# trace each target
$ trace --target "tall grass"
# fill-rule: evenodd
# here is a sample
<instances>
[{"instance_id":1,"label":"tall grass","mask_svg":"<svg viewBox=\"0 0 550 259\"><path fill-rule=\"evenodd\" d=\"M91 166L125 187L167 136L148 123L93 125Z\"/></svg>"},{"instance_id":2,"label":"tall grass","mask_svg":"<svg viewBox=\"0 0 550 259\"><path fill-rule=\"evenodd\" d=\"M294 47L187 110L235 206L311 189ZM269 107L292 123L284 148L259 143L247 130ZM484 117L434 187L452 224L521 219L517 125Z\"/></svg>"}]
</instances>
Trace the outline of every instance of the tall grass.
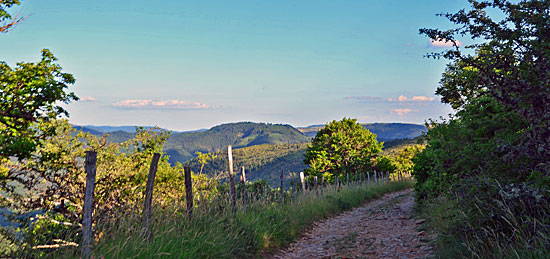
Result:
<instances>
[{"instance_id":1,"label":"tall grass","mask_svg":"<svg viewBox=\"0 0 550 259\"><path fill-rule=\"evenodd\" d=\"M152 226L153 236L149 242L142 238L141 218L138 213L132 213L103 226L99 231L105 233L96 244L92 253L96 258L144 258L159 257L182 258L210 258L253 257L274 251L289 244L315 221L322 219L363 204L384 194L409 188L413 185L411 181L406 180L365 186L353 186L341 189L327 188L322 196L313 191L287 195L283 205L267 200L256 200L247 206L246 212L241 208L232 216L226 199L198 206L193 216L189 217L183 211L155 210ZM78 257L80 252L76 249L57 252L54 256Z\"/></svg>"},{"instance_id":2,"label":"tall grass","mask_svg":"<svg viewBox=\"0 0 550 259\"><path fill-rule=\"evenodd\" d=\"M439 258L550 258L550 208L548 204L547 196L538 194L531 189L517 185L512 188L505 188L499 187L499 191L492 195L477 193L477 196L466 202L463 197L458 196L452 197L440 197L424 203L420 208L420 216L427 218L427 228L438 236L435 241L436 250ZM514 191L515 196L510 195L510 189Z\"/></svg>"}]
</instances>

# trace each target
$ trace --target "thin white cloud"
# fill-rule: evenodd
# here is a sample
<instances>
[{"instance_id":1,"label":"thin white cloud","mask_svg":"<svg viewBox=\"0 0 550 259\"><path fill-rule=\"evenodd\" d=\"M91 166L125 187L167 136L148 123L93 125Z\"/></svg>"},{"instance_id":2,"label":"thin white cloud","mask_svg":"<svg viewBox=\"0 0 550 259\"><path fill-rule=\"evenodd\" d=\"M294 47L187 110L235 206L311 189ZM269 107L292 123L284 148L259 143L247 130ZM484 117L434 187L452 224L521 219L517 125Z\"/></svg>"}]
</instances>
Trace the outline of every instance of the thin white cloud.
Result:
<instances>
[{"instance_id":1,"label":"thin white cloud","mask_svg":"<svg viewBox=\"0 0 550 259\"><path fill-rule=\"evenodd\" d=\"M430 46L438 48L443 48L454 47L453 43L452 41L448 41L444 39L436 39L438 40L429 39L429 42ZM458 46L462 46L463 45L461 41L455 40L455 41Z\"/></svg>"},{"instance_id":2,"label":"thin white cloud","mask_svg":"<svg viewBox=\"0 0 550 259\"><path fill-rule=\"evenodd\" d=\"M113 103L113 107L125 109L174 109L185 110L206 109L211 108L207 105L202 103L196 102L189 102L175 99L171 100L158 100L160 101L152 100L146 100L148 99L141 100L127 99Z\"/></svg>"},{"instance_id":3,"label":"thin white cloud","mask_svg":"<svg viewBox=\"0 0 550 259\"><path fill-rule=\"evenodd\" d=\"M433 97L421 96L414 96L410 98L407 97L403 95L398 96L400 97L394 98L390 98L386 99L386 101L391 102L431 102L435 101L435 98Z\"/></svg>"},{"instance_id":4,"label":"thin white cloud","mask_svg":"<svg viewBox=\"0 0 550 259\"><path fill-rule=\"evenodd\" d=\"M411 112L413 112L413 110L406 108L394 108L396 109L392 109L391 112L393 114L398 114L396 115L401 116L407 114Z\"/></svg>"},{"instance_id":5,"label":"thin white cloud","mask_svg":"<svg viewBox=\"0 0 550 259\"><path fill-rule=\"evenodd\" d=\"M420 96L414 96L410 97L410 98L404 95L401 95L396 98L387 98L368 96L348 96L344 98L348 100L353 100L363 102L415 102L419 103L426 102L433 102L436 100L434 97Z\"/></svg>"},{"instance_id":6,"label":"thin white cloud","mask_svg":"<svg viewBox=\"0 0 550 259\"><path fill-rule=\"evenodd\" d=\"M92 102L97 101L95 100L97 99L92 96L82 96L84 97L80 97L79 100L81 102Z\"/></svg>"}]
</instances>

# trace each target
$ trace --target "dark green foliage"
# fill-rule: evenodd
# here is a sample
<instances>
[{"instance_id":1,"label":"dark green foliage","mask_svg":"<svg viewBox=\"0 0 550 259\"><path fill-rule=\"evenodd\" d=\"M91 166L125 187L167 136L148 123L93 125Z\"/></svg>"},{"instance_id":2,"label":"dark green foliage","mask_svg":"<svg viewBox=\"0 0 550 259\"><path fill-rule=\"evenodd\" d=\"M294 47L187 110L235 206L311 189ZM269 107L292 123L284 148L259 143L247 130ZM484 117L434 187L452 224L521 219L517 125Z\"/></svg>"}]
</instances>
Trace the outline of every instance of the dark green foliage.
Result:
<instances>
[{"instance_id":1,"label":"dark green foliage","mask_svg":"<svg viewBox=\"0 0 550 259\"><path fill-rule=\"evenodd\" d=\"M516 112L528 125L521 137L522 141L504 148L510 157L520 155L528 157L528 166L520 169L524 174L534 170L550 174L550 115L550 1L542 0L508 1L504 0L478 1L470 0L471 10L462 10L454 14L444 14L450 21L456 24L457 28L443 31L436 29L423 29L419 31L433 39L444 39L456 43L456 37L466 35L475 40L483 40L483 42L468 47L476 50L475 54L465 54L458 48L441 53L431 54L435 57L444 57L452 61L443 77L438 93L443 95L443 100L459 107L485 92L509 110ZM502 16L490 16L494 11L500 12Z\"/></svg>"},{"instance_id":2,"label":"dark green foliage","mask_svg":"<svg viewBox=\"0 0 550 259\"><path fill-rule=\"evenodd\" d=\"M51 136L54 132L52 128L41 128L39 123L53 119L61 115L68 115L65 109L59 106L59 102L66 103L79 99L73 92L65 92L69 86L75 83L74 77L70 74L62 72L62 68L56 63L56 59L48 49L42 51L42 59L36 63L19 62L13 69L4 62L0 60L0 157L16 156L21 159L29 157L44 138ZM0 19L2 14L3 9L0 9Z\"/></svg>"},{"instance_id":3,"label":"dark green foliage","mask_svg":"<svg viewBox=\"0 0 550 259\"><path fill-rule=\"evenodd\" d=\"M456 47L445 52L428 55L436 58L443 57L451 60L444 74L436 93L442 96L442 101L450 104L459 111L449 120L437 123L431 120L426 138L427 142L426 149L413 159L417 194L429 217L449 226L436 229L445 250L451 246L455 254L446 254L441 257L496 258L536 258L547 257L550 244L549 211L550 136L550 1L529 0L515 1L500 0L486 1L470 1L471 9L443 15L459 27L450 30L422 29L421 33L425 34L433 40L448 40ZM476 49L473 54L462 53L455 38L467 35L479 43L466 47ZM433 214L440 208L433 208L430 203L441 201L448 217L438 217ZM500 11L502 15L490 16Z\"/></svg>"},{"instance_id":4,"label":"dark green foliage","mask_svg":"<svg viewBox=\"0 0 550 259\"><path fill-rule=\"evenodd\" d=\"M529 175L518 173L526 165L525 158L517 157L510 161L506 159L506 153L502 151L503 145L516 145L526 124L515 112L511 111L490 97L482 97L471 101L463 109L456 114L456 118L439 123L431 122L429 131L426 137L427 141L426 148L414 160L414 175L417 181L417 194L421 197L434 197L442 193L449 193L451 187L458 183L460 179L478 176L486 176L495 178L505 182L526 180Z\"/></svg>"}]
</instances>

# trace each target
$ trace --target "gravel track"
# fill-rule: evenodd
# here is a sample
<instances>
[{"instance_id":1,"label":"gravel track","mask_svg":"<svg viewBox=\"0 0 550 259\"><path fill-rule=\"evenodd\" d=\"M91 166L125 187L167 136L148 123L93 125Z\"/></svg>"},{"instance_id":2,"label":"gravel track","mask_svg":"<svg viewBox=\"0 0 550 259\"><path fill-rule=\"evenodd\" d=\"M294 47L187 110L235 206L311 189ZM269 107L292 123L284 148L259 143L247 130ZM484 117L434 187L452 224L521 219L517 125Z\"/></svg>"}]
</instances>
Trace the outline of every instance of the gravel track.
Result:
<instances>
[{"instance_id":1,"label":"gravel track","mask_svg":"<svg viewBox=\"0 0 550 259\"><path fill-rule=\"evenodd\" d=\"M337 216L316 223L296 242L273 256L273 258L428 258L433 256L432 248L426 243L429 239L424 231L416 231L424 221L413 219L414 196L413 190L407 190L386 195L365 205L343 213Z\"/></svg>"}]
</instances>

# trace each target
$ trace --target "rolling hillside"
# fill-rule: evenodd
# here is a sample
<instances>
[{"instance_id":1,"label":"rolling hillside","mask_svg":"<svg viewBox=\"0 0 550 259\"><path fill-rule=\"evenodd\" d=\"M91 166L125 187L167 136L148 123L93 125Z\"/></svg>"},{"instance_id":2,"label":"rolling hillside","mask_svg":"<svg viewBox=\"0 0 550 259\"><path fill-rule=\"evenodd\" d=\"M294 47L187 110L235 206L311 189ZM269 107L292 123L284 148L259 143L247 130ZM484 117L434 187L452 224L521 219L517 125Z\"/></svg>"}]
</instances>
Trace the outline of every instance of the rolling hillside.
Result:
<instances>
[{"instance_id":1,"label":"rolling hillside","mask_svg":"<svg viewBox=\"0 0 550 259\"><path fill-rule=\"evenodd\" d=\"M292 144L309 142L310 138L302 134L301 132L289 125L245 122L218 125L208 130L203 130L187 132L172 132L164 147L164 151L170 156L171 163L188 161L194 157L195 152L199 151L205 153L214 152L225 149L229 144L235 148L248 147L266 144ZM122 142L132 138L135 134L129 129L132 127L115 127L103 126L99 127L81 126L74 126L77 130L81 130L96 135L101 135L108 134L107 139L112 142ZM107 132L107 130L117 130L115 131Z\"/></svg>"},{"instance_id":2,"label":"rolling hillside","mask_svg":"<svg viewBox=\"0 0 550 259\"><path fill-rule=\"evenodd\" d=\"M248 181L267 180L271 184L276 184L279 180L281 168L285 170L285 178L289 176L287 171L296 172L302 171L307 167L303 162L304 156L308 143L299 143L297 144L266 144L234 149L233 156L235 172L240 172L242 166L246 167L245 168ZM223 171L228 171L227 150L215 152L216 157L213 161L209 161L207 165L203 168L203 173L211 175L216 175ZM192 171L196 172L200 172L200 165L197 159L195 158L184 164L191 167Z\"/></svg>"},{"instance_id":3,"label":"rolling hillside","mask_svg":"<svg viewBox=\"0 0 550 259\"><path fill-rule=\"evenodd\" d=\"M325 125L314 125L296 129L289 125L243 122L219 125L207 130L203 130L183 132L172 132L163 149L170 157L169 161L172 163L189 161L195 157L195 152L209 153L219 151L225 151L226 146L231 145L236 149L248 147L261 146L256 149L248 149L242 152L250 153L254 150L262 153L262 161L250 162L253 160L245 160L254 169L250 179L255 178L257 174L267 176L278 167L277 172L281 169L278 164L284 162L290 164L289 168L303 169L305 167L302 163L305 144L302 151L293 154L282 152L278 144L293 144L306 143ZM426 129L424 125L397 123L373 123L362 125L378 136L378 140L386 142L386 147L390 147L395 139L412 139L422 134ZM112 142L122 142L134 137L135 127L129 126L73 126L77 129L96 135L108 134L107 139ZM266 159L268 153L272 158ZM273 148L273 152L267 150Z\"/></svg>"},{"instance_id":4,"label":"rolling hillside","mask_svg":"<svg viewBox=\"0 0 550 259\"><path fill-rule=\"evenodd\" d=\"M296 129L289 125L243 122L238 123L233 123L216 126L208 130L201 132L172 134L164 147L166 153L171 156L170 162L182 161L186 161L194 157L194 153L198 151L205 153L213 152L225 149L229 144L236 148L247 147L265 144L292 144L308 142L309 138Z\"/></svg>"}]
</instances>

